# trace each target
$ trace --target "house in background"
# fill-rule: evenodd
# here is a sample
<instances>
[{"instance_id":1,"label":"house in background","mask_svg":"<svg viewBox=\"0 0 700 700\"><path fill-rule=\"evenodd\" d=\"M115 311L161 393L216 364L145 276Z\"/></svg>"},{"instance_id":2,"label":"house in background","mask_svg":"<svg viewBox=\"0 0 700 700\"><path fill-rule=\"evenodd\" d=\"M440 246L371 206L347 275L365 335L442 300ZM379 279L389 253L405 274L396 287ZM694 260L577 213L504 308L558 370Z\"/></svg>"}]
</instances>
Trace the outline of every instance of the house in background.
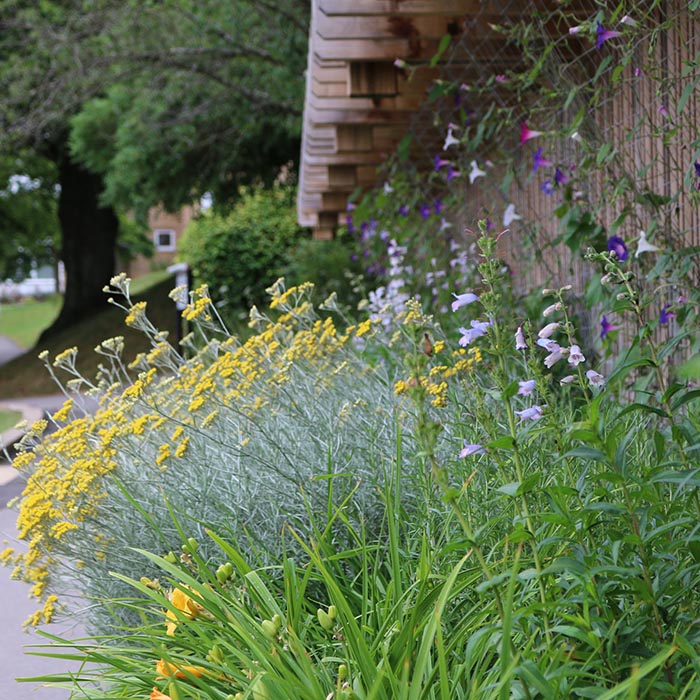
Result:
<instances>
[{"instance_id":1,"label":"house in background","mask_svg":"<svg viewBox=\"0 0 700 700\"><path fill-rule=\"evenodd\" d=\"M196 207L187 205L174 213L167 212L161 207L154 207L149 211L148 222L148 234L153 244L154 253L152 257L138 255L130 261L124 264L124 270L131 278L136 278L152 271L165 269L175 262L176 251L178 242L184 231L197 212Z\"/></svg>"}]
</instances>

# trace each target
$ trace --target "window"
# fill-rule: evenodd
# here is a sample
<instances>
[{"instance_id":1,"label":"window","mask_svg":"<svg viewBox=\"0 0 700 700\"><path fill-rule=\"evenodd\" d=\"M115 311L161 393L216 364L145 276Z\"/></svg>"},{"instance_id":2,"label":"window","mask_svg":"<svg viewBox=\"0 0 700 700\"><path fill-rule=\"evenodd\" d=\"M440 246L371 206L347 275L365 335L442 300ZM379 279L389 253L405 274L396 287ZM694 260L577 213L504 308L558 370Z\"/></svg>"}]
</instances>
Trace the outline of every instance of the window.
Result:
<instances>
[{"instance_id":1,"label":"window","mask_svg":"<svg viewBox=\"0 0 700 700\"><path fill-rule=\"evenodd\" d=\"M170 229L156 229L153 233L153 238L156 251L170 252L175 251L175 231Z\"/></svg>"}]
</instances>

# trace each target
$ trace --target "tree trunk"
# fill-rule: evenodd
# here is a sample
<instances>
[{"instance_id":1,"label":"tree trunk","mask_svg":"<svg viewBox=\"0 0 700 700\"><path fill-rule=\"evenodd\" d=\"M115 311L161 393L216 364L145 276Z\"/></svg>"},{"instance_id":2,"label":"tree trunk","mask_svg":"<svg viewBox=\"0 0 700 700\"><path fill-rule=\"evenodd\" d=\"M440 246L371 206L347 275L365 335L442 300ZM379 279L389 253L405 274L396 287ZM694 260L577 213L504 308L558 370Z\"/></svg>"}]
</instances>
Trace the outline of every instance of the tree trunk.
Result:
<instances>
[{"instance_id":1,"label":"tree trunk","mask_svg":"<svg viewBox=\"0 0 700 700\"><path fill-rule=\"evenodd\" d=\"M66 286L62 308L54 323L41 334L40 342L105 307L107 296L102 290L115 272L115 248L119 224L113 209L99 205L99 197L102 190L102 181L100 176L92 174L65 156L59 163L59 183L61 188L58 206L58 215L62 239L61 256L65 266Z\"/></svg>"}]
</instances>

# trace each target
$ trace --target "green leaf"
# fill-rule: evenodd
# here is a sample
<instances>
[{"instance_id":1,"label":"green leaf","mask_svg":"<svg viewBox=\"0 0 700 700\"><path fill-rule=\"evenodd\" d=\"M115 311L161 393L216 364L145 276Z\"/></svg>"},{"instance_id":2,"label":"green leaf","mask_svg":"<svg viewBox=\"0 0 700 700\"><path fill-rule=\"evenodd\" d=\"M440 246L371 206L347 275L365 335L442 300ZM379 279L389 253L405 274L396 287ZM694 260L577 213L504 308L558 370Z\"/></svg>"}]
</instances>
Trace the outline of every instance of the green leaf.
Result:
<instances>
[{"instance_id":1,"label":"green leaf","mask_svg":"<svg viewBox=\"0 0 700 700\"><path fill-rule=\"evenodd\" d=\"M515 497L518 493L521 483L518 481L514 481L503 485L497 489L497 492L502 493L506 495L511 497Z\"/></svg>"},{"instance_id":2,"label":"green leaf","mask_svg":"<svg viewBox=\"0 0 700 700\"><path fill-rule=\"evenodd\" d=\"M676 110L677 114L681 113L685 107L687 102L690 97L695 91L697 87L700 82L700 75L695 78L695 80L686 84L681 94L681 96L676 106Z\"/></svg>"},{"instance_id":3,"label":"green leaf","mask_svg":"<svg viewBox=\"0 0 700 700\"><path fill-rule=\"evenodd\" d=\"M600 462L609 466L608 457L601 451L592 447L582 446L573 449L563 455L561 459L572 457L578 457L589 460Z\"/></svg>"},{"instance_id":4,"label":"green leaf","mask_svg":"<svg viewBox=\"0 0 700 700\"><path fill-rule=\"evenodd\" d=\"M435 67L448 47L453 37L449 34L445 34L441 39L436 53L432 58L430 62L430 67Z\"/></svg>"}]
</instances>

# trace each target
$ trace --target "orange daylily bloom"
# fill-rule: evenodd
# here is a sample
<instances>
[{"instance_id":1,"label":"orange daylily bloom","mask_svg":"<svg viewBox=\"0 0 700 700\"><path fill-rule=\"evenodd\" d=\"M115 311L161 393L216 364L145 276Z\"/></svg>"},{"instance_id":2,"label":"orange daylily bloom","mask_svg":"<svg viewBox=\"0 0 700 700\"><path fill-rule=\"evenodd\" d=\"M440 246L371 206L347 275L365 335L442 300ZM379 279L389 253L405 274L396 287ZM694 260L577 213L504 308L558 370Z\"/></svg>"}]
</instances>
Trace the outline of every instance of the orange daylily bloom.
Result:
<instances>
[{"instance_id":1,"label":"orange daylily bloom","mask_svg":"<svg viewBox=\"0 0 700 700\"><path fill-rule=\"evenodd\" d=\"M160 691L154 687L149 697L149 700L172 700L171 696L165 694Z\"/></svg>"},{"instance_id":2,"label":"orange daylily bloom","mask_svg":"<svg viewBox=\"0 0 700 700\"><path fill-rule=\"evenodd\" d=\"M156 665L156 670L160 678L174 677L180 679L187 678L187 674L193 675L197 677L201 677L206 672L205 668L196 666L184 665L179 667L160 658Z\"/></svg>"},{"instance_id":3,"label":"orange daylily bloom","mask_svg":"<svg viewBox=\"0 0 700 700\"><path fill-rule=\"evenodd\" d=\"M183 590L177 588L172 590L169 596L169 600L176 609L182 612L191 618L195 617L200 612L200 606ZM166 634L170 636L174 636L175 629L177 628L177 614L172 610L168 609L166 612L167 624Z\"/></svg>"}]
</instances>

